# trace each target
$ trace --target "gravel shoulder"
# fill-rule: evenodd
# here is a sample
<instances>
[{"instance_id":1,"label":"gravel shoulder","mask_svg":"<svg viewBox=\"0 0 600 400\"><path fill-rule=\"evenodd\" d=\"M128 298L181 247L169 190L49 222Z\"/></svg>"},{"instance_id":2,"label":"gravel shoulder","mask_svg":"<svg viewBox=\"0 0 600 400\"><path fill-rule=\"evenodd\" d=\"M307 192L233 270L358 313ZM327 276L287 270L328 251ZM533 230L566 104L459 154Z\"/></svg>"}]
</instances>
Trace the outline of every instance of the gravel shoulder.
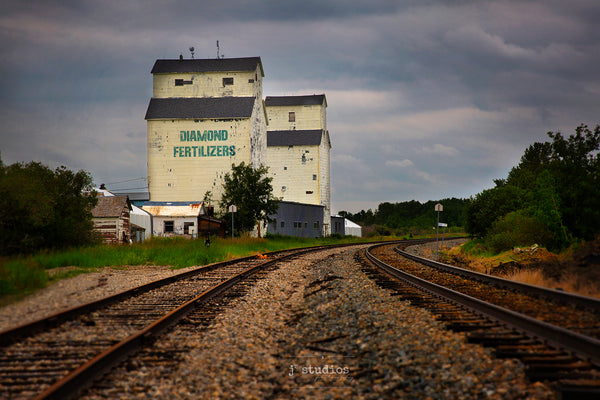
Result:
<instances>
[{"instance_id":1,"label":"gravel shoulder","mask_svg":"<svg viewBox=\"0 0 600 400\"><path fill-rule=\"evenodd\" d=\"M515 360L496 360L482 347L465 343L464 336L447 331L427 312L397 299L374 284L361 270L354 258L354 250L327 250L308 257L286 263L252 288L246 296L235 300L214 322L208 331L184 340L185 360L177 370L145 369L132 371L123 376L121 384L127 386L131 399L137 396L180 399L213 398L240 399L286 399L290 398L323 399L449 399L553 399L551 391L540 383L529 383L525 378L522 365ZM154 344L158 347L173 340L167 336Z\"/></svg>"},{"instance_id":2,"label":"gravel shoulder","mask_svg":"<svg viewBox=\"0 0 600 400\"><path fill-rule=\"evenodd\" d=\"M80 305L112 295L143 284L185 272L198 267L191 267L182 269L172 270L165 266L126 266L118 269L109 267L102 268L95 272L84 273L74 277L57 281L27 297L19 301L0 308L0 332L53 314Z\"/></svg>"}]
</instances>

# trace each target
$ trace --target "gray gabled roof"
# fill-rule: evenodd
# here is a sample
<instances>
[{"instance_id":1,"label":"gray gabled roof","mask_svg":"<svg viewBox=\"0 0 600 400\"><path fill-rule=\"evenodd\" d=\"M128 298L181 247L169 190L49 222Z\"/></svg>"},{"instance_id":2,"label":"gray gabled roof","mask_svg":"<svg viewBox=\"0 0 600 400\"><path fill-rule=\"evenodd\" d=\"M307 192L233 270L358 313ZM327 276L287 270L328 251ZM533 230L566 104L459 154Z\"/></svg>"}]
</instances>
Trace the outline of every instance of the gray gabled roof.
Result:
<instances>
[{"instance_id":1,"label":"gray gabled roof","mask_svg":"<svg viewBox=\"0 0 600 400\"><path fill-rule=\"evenodd\" d=\"M322 95L315 95L293 96L267 96L265 100L265 106L287 106L310 105L320 105L324 104L327 106L325 95L321 94Z\"/></svg>"},{"instance_id":2,"label":"gray gabled roof","mask_svg":"<svg viewBox=\"0 0 600 400\"><path fill-rule=\"evenodd\" d=\"M162 59L156 60L151 72L152 74L159 73L181 73L204 72L228 72L251 71L256 70L257 66L260 66L261 75L264 76L264 73L260 57L249 57L245 58L201 59Z\"/></svg>"},{"instance_id":3,"label":"gray gabled roof","mask_svg":"<svg viewBox=\"0 0 600 400\"><path fill-rule=\"evenodd\" d=\"M323 134L323 130L287 130L283 131L267 131L267 146L279 146L302 145L312 145L319 146L321 143L321 139Z\"/></svg>"},{"instance_id":4,"label":"gray gabled roof","mask_svg":"<svg viewBox=\"0 0 600 400\"><path fill-rule=\"evenodd\" d=\"M151 98L145 118L146 120L159 119L206 119L251 118L255 97L217 97L215 98Z\"/></svg>"}]
</instances>

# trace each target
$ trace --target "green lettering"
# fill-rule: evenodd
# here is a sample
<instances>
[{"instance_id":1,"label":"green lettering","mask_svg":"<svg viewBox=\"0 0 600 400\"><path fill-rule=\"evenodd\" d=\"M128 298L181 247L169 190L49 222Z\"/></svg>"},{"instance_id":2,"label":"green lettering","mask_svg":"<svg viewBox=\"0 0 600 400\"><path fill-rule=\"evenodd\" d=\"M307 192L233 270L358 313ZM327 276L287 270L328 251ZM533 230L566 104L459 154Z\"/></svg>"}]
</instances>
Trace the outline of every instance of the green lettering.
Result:
<instances>
[{"instance_id":1,"label":"green lettering","mask_svg":"<svg viewBox=\"0 0 600 400\"><path fill-rule=\"evenodd\" d=\"M200 135L199 136L199 137L201 141L205 141L206 139L207 132L206 130Z\"/></svg>"},{"instance_id":2,"label":"green lettering","mask_svg":"<svg viewBox=\"0 0 600 400\"><path fill-rule=\"evenodd\" d=\"M209 155L211 156L215 156L215 146L208 146L209 151Z\"/></svg>"},{"instance_id":3,"label":"green lettering","mask_svg":"<svg viewBox=\"0 0 600 400\"><path fill-rule=\"evenodd\" d=\"M191 155L191 148L188 146L186 146L185 149L185 157L190 157Z\"/></svg>"},{"instance_id":4,"label":"green lettering","mask_svg":"<svg viewBox=\"0 0 600 400\"><path fill-rule=\"evenodd\" d=\"M191 131L190 134L190 139L188 140L192 141L196 141L196 133L195 131Z\"/></svg>"},{"instance_id":5,"label":"green lettering","mask_svg":"<svg viewBox=\"0 0 600 400\"><path fill-rule=\"evenodd\" d=\"M227 146L222 146L223 157L224 156L229 156L229 147Z\"/></svg>"},{"instance_id":6,"label":"green lettering","mask_svg":"<svg viewBox=\"0 0 600 400\"><path fill-rule=\"evenodd\" d=\"M229 147L229 150L230 156L235 156L236 154L236 150L235 145L234 147L233 145Z\"/></svg>"},{"instance_id":7,"label":"green lettering","mask_svg":"<svg viewBox=\"0 0 600 400\"><path fill-rule=\"evenodd\" d=\"M180 131L180 141L186 141L186 131Z\"/></svg>"},{"instance_id":8,"label":"green lettering","mask_svg":"<svg viewBox=\"0 0 600 400\"><path fill-rule=\"evenodd\" d=\"M223 155L222 151L222 147L224 146L217 146L217 156L220 157Z\"/></svg>"},{"instance_id":9,"label":"green lettering","mask_svg":"<svg viewBox=\"0 0 600 400\"><path fill-rule=\"evenodd\" d=\"M225 141L228 139L228 132L229 131L225 130L220 131L222 132L222 140Z\"/></svg>"},{"instance_id":10,"label":"green lettering","mask_svg":"<svg viewBox=\"0 0 600 400\"><path fill-rule=\"evenodd\" d=\"M201 150L201 156L204 157L206 156L205 151L205 147L203 146L199 146L199 150Z\"/></svg>"}]
</instances>

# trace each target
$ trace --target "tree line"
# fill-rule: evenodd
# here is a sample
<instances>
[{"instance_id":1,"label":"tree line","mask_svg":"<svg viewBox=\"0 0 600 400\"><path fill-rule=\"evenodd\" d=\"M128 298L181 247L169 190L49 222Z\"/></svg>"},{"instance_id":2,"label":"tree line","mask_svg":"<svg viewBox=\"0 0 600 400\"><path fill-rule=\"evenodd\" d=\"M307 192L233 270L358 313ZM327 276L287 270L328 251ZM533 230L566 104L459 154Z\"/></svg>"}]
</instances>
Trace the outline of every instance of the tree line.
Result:
<instances>
[{"instance_id":1,"label":"tree line","mask_svg":"<svg viewBox=\"0 0 600 400\"><path fill-rule=\"evenodd\" d=\"M576 128L574 133L567 137L558 132L547 132L550 141L534 143L525 150L518 165L512 168L506 178L494 180L495 187L483 191L468 199L446 199L421 203L415 200L398 203L381 203L375 211L369 210L356 213L339 212L344 216L366 227L372 227L375 233L390 233L395 230L402 233L410 229L420 228L425 229L437 223L433 205L439 202L445 207L440 220L452 226L460 226L474 238L481 239L494 251L499 252L516 246L536 243L552 250L561 250L577 240L592 240L600 230L600 125L592 129L583 124Z\"/></svg>"},{"instance_id":2,"label":"tree line","mask_svg":"<svg viewBox=\"0 0 600 400\"><path fill-rule=\"evenodd\" d=\"M463 227L465 219L464 211L466 204L466 200L457 198L447 198L442 200L432 201L428 201L424 203L415 200L393 203L388 202L380 203L375 211L369 210L362 210L354 214L342 210L339 214L365 227L372 227L371 233L387 235L392 233L405 234L412 230L429 231L437 224L437 213L434 211L435 205L439 203L443 205L443 210L440 214L440 222L447 223L449 227Z\"/></svg>"}]
</instances>

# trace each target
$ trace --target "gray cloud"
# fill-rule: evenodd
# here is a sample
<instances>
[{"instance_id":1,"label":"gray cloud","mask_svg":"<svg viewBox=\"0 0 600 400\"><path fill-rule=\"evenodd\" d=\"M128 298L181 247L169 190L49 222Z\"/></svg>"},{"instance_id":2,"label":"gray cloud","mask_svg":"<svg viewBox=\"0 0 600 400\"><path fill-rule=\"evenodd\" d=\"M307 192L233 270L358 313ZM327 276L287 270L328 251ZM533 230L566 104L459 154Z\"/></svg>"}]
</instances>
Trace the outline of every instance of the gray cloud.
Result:
<instances>
[{"instance_id":1,"label":"gray cloud","mask_svg":"<svg viewBox=\"0 0 600 400\"><path fill-rule=\"evenodd\" d=\"M531 142L547 140L545 132L559 130L569 134L580 122L596 125L600 91L599 63L600 7L592 1L452 1L279 1L165 2L152 0L120 2L106 1L4 1L0 7L0 147L4 163L34 160L90 171L99 183L126 180L146 175L145 123L144 112L152 92L151 68L156 58L189 57L188 47L194 45L196 58L215 58L217 39L226 57L261 56L266 74L263 95L326 93L328 102L328 122L332 143L332 197L334 211L376 206L381 201L427 200L453 196L466 197L492 185L492 179L503 177Z\"/></svg>"}]
</instances>

